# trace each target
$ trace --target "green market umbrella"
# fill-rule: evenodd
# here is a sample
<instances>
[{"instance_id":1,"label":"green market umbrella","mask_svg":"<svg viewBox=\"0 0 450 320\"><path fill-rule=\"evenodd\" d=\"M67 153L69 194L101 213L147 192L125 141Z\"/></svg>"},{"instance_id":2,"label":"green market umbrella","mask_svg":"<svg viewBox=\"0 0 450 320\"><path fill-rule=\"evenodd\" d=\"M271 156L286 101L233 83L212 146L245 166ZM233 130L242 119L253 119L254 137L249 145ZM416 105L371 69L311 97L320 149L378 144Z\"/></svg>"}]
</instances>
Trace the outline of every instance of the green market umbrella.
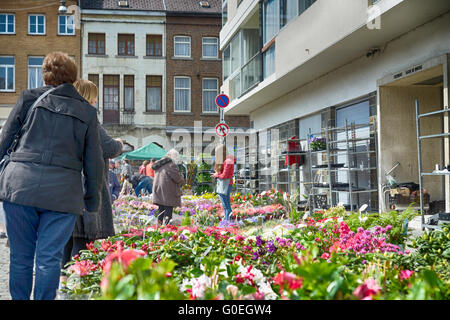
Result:
<instances>
[{"instance_id":1,"label":"green market umbrella","mask_svg":"<svg viewBox=\"0 0 450 320\"><path fill-rule=\"evenodd\" d=\"M154 143L150 143L150 144L144 146L140 148L133 151L128 152L119 157L122 161L124 159L135 160L149 160L153 158L153 159L158 160L165 156L168 152Z\"/></svg>"}]
</instances>

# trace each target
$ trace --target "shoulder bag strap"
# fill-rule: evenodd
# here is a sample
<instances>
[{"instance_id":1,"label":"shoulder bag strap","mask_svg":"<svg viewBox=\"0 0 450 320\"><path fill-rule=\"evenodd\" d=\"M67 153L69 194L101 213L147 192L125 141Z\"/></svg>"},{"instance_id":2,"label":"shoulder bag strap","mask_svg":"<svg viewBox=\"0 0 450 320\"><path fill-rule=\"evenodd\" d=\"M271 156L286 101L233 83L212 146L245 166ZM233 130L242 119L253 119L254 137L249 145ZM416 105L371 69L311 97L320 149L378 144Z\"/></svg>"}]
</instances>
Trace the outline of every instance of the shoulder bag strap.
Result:
<instances>
[{"instance_id":1,"label":"shoulder bag strap","mask_svg":"<svg viewBox=\"0 0 450 320\"><path fill-rule=\"evenodd\" d=\"M20 139L20 135L23 128L28 121L36 107L38 103L42 101L46 96L56 89L56 87L54 87L43 93L33 104L29 109L24 120L16 134L12 143L10 147L8 148L7 153L9 155L14 151Z\"/></svg>"}]
</instances>

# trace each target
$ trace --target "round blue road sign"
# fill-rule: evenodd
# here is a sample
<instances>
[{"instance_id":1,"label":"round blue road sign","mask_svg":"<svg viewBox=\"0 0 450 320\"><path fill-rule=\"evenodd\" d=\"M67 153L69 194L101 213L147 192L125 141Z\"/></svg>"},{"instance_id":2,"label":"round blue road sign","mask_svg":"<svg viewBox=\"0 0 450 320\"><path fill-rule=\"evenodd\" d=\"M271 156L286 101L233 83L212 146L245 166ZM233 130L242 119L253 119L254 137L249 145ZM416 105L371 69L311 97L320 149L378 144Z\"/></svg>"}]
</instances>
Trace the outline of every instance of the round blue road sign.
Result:
<instances>
[{"instance_id":1,"label":"round blue road sign","mask_svg":"<svg viewBox=\"0 0 450 320\"><path fill-rule=\"evenodd\" d=\"M229 97L228 96L224 94L221 94L216 97L216 105L221 108L226 108L228 105L230 101Z\"/></svg>"}]
</instances>

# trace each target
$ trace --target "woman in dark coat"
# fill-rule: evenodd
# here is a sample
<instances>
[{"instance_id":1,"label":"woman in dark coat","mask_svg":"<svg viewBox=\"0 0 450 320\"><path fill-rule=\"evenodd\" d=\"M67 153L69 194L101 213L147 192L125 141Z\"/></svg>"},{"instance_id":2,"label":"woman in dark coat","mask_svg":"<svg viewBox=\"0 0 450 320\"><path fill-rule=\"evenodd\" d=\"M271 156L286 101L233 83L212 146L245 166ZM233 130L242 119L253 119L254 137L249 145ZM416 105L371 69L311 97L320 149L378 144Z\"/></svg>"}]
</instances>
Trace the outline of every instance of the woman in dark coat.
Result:
<instances>
[{"instance_id":1,"label":"woman in dark coat","mask_svg":"<svg viewBox=\"0 0 450 320\"><path fill-rule=\"evenodd\" d=\"M65 247L63 256L62 267L70 261L72 257L79 253L80 250L86 249L86 243L99 239L104 239L115 234L113 223L112 208L109 186L109 159L117 157L122 153L123 145L120 139L116 140L110 137L103 128L99 124L100 143L103 153L104 168L103 181L101 188L101 203L99 208L98 215L85 211L83 215L78 217L75 226L71 239L67 243ZM79 92L92 106L96 104L98 90L95 84L87 80L78 80L74 85Z\"/></svg>"},{"instance_id":2,"label":"woman in dark coat","mask_svg":"<svg viewBox=\"0 0 450 320\"><path fill-rule=\"evenodd\" d=\"M10 159L0 176L0 198L3 202L5 212L7 232L10 245L10 275L9 286L12 299L30 300L33 282L33 267L35 262L34 300L51 300L55 298L60 276L60 265L64 247L72 233L77 215L82 215L84 207L88 212L97 212L100 201L100 188L102 181L104 166L100 146L97 113L72 85L77 76L77 65L66 53L57 52L47 55L43 62L42 71L45 87L23 91L16 105L11 112L0 136L0 159L10 152ZM18 133L18 142L13 151L15 137ZM84 191L82 181L82 172L86 181ZM30 109L30 119L25 120ZM43 93L49 94L43 99ZM30 108L35 104L35 110Z\"/></svg>"},{"instance_id":3,"label":"woman in dark coat","mask_svg":"<svg viewBox=\"0 0 450 320\"><path fill-rule=\"evenodd\" d=\"M168 152L166 156L154 163L152 167L155 173L153 188L153 194L152 199L154 204L158 205L159 209L158 216L158 224L169 223L172 218L173 206L181 206L181 185L184 184L184 179L175 162L178 160L178 152L173 149Z\"/></svg>"}]
</instances>

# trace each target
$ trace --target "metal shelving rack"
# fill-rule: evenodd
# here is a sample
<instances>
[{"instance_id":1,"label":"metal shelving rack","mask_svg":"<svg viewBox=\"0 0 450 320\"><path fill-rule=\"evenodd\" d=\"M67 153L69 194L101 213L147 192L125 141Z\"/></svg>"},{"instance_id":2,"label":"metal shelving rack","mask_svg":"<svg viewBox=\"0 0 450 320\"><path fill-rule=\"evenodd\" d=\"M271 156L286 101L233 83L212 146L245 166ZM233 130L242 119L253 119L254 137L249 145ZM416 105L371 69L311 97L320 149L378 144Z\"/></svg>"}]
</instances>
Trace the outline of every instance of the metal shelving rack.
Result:
<instances>
[{"instance_id":1,"label":"metal shelving rack","mask_svg":"<svg viewBox=\"0 0 450 320\"><path fill-rule=\"evenodd\" d=\"M369 172L377 170L377 155L376 124L372 123L361 125L350 124L346 123L344 127L330 128L325 128L319 133L313 133L309 129L309 136L314 135L326 136L326 149L317 151L308 150L310 166L309 166L311 181L303 181L303 183L312 183L311 189L310 198L320 195L327 195L327 200L328 206L333 206L337 205L337 193L345 192L349 194L349 205L347 209L356 211L359 204L353 200L357 197L359 202L359 195L363 193L378 193L377 185L369 179L369 189L359 189L354 187L352 183L352 174L360 172ZM313 167L313 155L317 155L326 154L327 167ZM336 174L343 171L347 171L348 186L338 186ZM367 159L368 167L355 167L355 162L357 154L362 154L367 155ZM329 184L321 186L315 183L315 174L320 173L321 175L323 170L325 176ZM356 129L360 129L365 128L369 128L369 136L362 138L349 138L350 133L352 137L356 137ZM337 156L343 156L347 158L346 168L344 164L335 163ZM356 151L356 142L360 142L359 147L365 142L366 151ZM338 132L345 133L345 139L340 139L338 141L336 137ZM321 209L316 207L314 200L310 202L312 210ZM345 143L346 147L342 149L337 148L338 143ZM369 210L373 210L371 198L369 195ZM374 166L371 165L373 156L375 156ZM320 190L326 190L326 193L316 193ZM358 186L358 175L354 177ZM373 142L373 148L370 147Z\"/></svg>"},{"instance_id":2,"label":"metal shelving rack","mask_svg":"<svg viewBox=\"0 0 450 320\"><path fill-rule=\"evenodd\" d=\"M236 150L237 151L243 151L244 156L243 163L237 163L235 173L234 171L235 183L235 191L244 194L252 194L259 189L258 172L256 169L256 159L251 159L256 155L250 155L250 146L245 146ZM241 175L241 170L243 170L244 176Z\"/></svg>"},{"instance_id":3,"label":"metal shelving rack","mask_svg":"<svg viewBox=\"0 0 450 320\"><path fill-rule=\"evenodd\" d=\"M450 132L422 136L420 132L421 131L420 120L423 118L435 116L444 116L447 112L450 116L450 108L446 108L440 110L422 114L419 113L419 101L415 100L416 116L417 141L418 149L418 161L419 177L420 199L420 207L422 219L422 231L426 228L433 229L441 229L440 222L446 223L450 223L450 213L438 213L437 215L438 225L433 225L425 223L425 214L423 196L424 198L423 189L423 176L438 176L443 177L450 174L450 172L423 172L422 165L422 140L436 138L440 139L445 138L450 138ZM446 207L449 205L446 203Z\"/></svg>"}]
</instances>

